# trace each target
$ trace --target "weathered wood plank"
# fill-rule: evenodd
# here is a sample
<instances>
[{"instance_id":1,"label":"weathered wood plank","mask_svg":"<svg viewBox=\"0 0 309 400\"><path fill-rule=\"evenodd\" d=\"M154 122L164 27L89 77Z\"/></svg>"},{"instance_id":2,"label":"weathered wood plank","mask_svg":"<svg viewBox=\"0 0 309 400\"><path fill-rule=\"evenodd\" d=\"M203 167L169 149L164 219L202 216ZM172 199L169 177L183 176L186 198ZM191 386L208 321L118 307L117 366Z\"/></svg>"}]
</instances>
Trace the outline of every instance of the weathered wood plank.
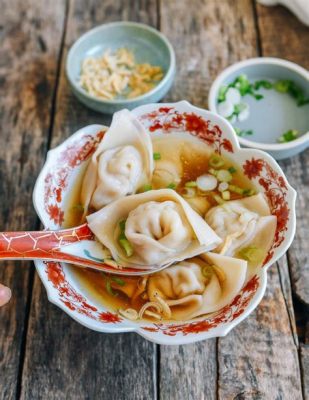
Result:
<instances>
[{"instance_id":1,"label":"weathered wood plank","mask_svg":"<svg viewBox=\"0 0 309 400\"><path fill-rule=\"evenodd\" d=\"M284 58L297 63L308 69L309 67L308 49L307 44L309 40L309 28L303 24L288 10L282 6L268 7L257 4L256 6L260 36L261 51L263 56L270 56Z\"/></svg>"},{"instance_id":2,"label":"weathered wood plank","mask_svg":"<svg viewBox=\"0 0 309 400\"><path fill-rule=\"evenodd\" d=\"M177 73L175 84L165 100L171 101L188 100L197 106L207 108L207 99L210 86L216 76L222 69L235 62L255 55L256 37L252 7L249 0L240 0L236 2L208 0L184 1L171 0L169 1L161 1L160 13L161 17L161 29L171 41L176 51Z\"/></svg>"},{"instance_id":3,"label":"weathered wood plank","mask_svg":"<svg viewBox=\"0 0 309 400\"><path fill-rule=\"evenodd\" d=\"M308 308L304 307L305 312L304 319L308 318L309 294L309 271L308 242L306 238L309 234L308 220L309 216L308 206L309 196L308 186L309 181L308 177L309 163L309 151L307 150L301 154L290 159L285 160L280 163L293 187L297 190L298 196L296 209L297 211L297 227L295 239L288 253L288 258L293 292ZM261 35L261 48L263 56L276 56L296 62L306 68L309 68L308 48L307 44L309 41L309 29L302 24L288 11L282 7L269 8L261 6L257 6L258 24ZM309 358L308 345L301 342L299 353L302 377L303 392L307 399L309 396L308 370L309 362ZM280 35L276 34L280 26Z\"/></svg>"},{"instance_id":4,"label":"weathered wood plank","mask_svg":"<svg viewBox=\"0 0 309 400\"><path fill-rule=\"evenodd\" d=\"M306 238L309 234L309 227L307 222L309 217L309 211L307 206L309 199L309 177L308 173L309 167L309 151L307 150L300 155L283 161L280 163L286 173L289 181L298 192L297 207L297 229L295 239L289 251L288 258L290 266L292 283L295 294L305 303L309 305L309 259L308 242ZM268 8L269 7L257 6L258 22L261 34L261 48L263 56L275 56L288 59L297 63L309 69L308 47L307 44L309 41L309 29L299 22L292 14L282 7ZM280 35L278 35L278 27L280 27Z\"/></svg>"},{"instance_id":5,"label":"weathered wood plank","mask_svg":"<svg viewBox=\"0 0 309 400\"><path fill-rule=\"evenodd\" d=\"M29 325L29 336L32 340L27 343L22 391L22 399L48 398L53 399L137 399L154 398L156 390L155 372L156 368L155 346L134 334L109 335L96 333L83 328L47 301L45 292L36 276ZM52 142L52 148L80 127L93 123L109 123L110 118L88 110L75 99L69 90L64 71L64 60L68 48L79 35L98 24L124 19L136 20L151 24L156 24L156 6L155 1L137 3L129 1L113 0L105 1L95 0L87 1L80 0L70 2L65 48L56 106L56 112Z\"/></svg>"},{"instance_id":6,"label":"weathered wood plank","mask_svg":"<svg viewBox=\"0 0 309 400\"><path fill-rule=\"evenodd\" d=\"M36 276L34 296L29 327L29 343L27 347L23 379L22 394L21 399L50 399L54 400L67 399L109 399L113 400L126 399L154 399L154 390L152 378L154 361L153 350L153 345L135 334L101 334L90 330L78 324L54 306L48 302L44 289Z\"/></svg>"},{"instance_id":7,"label":"weathered wood plank","mask_svg":"<svg viewBox=\"0 0 309 400\"><path fill-rule=\"evenodd\" d=\"M55 82L55 74L63 25L64 5L62 1L50 1L43 4L34 0L1 1L0 26L0 137L0 208L1 230L14 230L35 229L37 225L37 218L33 209L31 196L34 182L42 163L48 138L50 113ZM20 361L23 359L23 343L26 327L28 306L32 285L33 274L30 263L8 262L0 265L0 281L12 288L13 296L11 302L0 310L0 399L14 399L18 391Z\"/></svg>"},{"instance_id":8,"label":"weathered wood plank","mask_svg":"<svg viewBox=\"0 0 309 400\"><path fill-rule=\"evenodd\" d=\"M198 106L206 108L209 87L217 74L229 64L256 54L256 37L253 11L250 1L229 2L225 1L174 1L161 2L160 14L161 18L161 30L171 41L176 51L177 67L177 74L175 83L173 88L166 98L167 101L176 101L185 99ZM161 346L160 369L160 394L162 399L188 399L216 399L217 383L217 372L216 339L186 346L172 347ZM178 18L173 18L176 14Z\"/></svg>"},{"instance_id":9,"label":"weathered wood plank","mask_svg":"<svg viewBox=\"0 0 309 400\"><path fill-rule=\"evenodd\" d=\"M309 367L309 343L305 344L301 344L300 347L300 358L302 375L302 379L303 391L304 399L309 399L309 373L308 375Z\"/></svg>"},{"instance_id":10,"label":"weathered wood plank","mask_svg":"<svg viewBox=\"0 0 309 400\"><path fill-rule=\"evenodd\" d=\"M216 383L217 373L216 350L216 339L188 345L180 346L161 346L160 355L159 391L161 399L167 400L180 399L201 399L209 400L216 399Z\"/></svg>"},{"instance_id":11,"label":"weathered wood plank","mask_svg":"<svg viewBox=\"0 0 309 400\"><path fill-rule=\"evenodd\" d=\"M302 399L302 394L297 349L295 345L284 298L281 290L277 264L273 265L268 272L268 282L265 296L256 310L225 338L219 340L218 352L219 364L219 385L218 392L220 399Z\"/></svg>"}]
</instances>

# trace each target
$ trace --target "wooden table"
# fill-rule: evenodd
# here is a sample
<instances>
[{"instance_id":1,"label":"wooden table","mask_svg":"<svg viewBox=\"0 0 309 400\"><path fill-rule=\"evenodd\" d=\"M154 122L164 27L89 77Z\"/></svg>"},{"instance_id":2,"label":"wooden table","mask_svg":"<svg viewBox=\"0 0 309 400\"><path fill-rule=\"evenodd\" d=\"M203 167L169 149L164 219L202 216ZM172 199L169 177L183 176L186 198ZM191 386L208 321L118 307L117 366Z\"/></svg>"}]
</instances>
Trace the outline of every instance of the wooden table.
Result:
<instances>
[{"instance_id":1,"label":"wooden table","mask_svg":"<svg viewBox=\"0 0 309 400\"><path fill-rule=\"evenodd\" d=\"M168 347L155 345L134 334L99 334L80 326L48 301L40 280L30 262L0 263L0 281L13 289L14 296L10 304L0 310L0 399L163 399L296 399L309 398L309 325L307 320L309 301L309 261L308 257L309 217L309 151L281 163L291 183L298 190L298 226L295 240L286 256L270 269L268 287L262 302L252 314L226 337L185 346ZM79 128L90 123L109 123L109 118L90 111L80 104L71 94L65 76L65 61L68 48L82 33L99 24L117 20L131 20L143 22L158 28L171 40L177 55L177 79L166 100L171 101L186 99L198 106L207 108L207 96L211 82L224 67L239 60L262 55L283 57L309 68L309 30L283 7L266 8L248 0L44 0L0 0L0 118L1 124L0 147L0 190L1 226L3 230L34 230L40 226L32 205L31 196L35 180L43 164L48 149L57 145Z\"/></svg>"}]
</instances>

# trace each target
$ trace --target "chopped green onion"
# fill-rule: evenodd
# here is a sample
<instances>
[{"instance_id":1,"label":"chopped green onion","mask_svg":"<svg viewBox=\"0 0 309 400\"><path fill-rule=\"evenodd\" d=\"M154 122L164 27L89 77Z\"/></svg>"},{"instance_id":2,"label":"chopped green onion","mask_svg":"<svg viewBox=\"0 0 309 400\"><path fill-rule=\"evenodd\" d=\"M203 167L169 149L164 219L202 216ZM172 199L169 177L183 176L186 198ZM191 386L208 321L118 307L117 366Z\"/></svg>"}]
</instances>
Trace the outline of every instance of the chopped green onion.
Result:
<instances>
[{"instance_id":1,"label":"chopped green onion","mask_svg":"<svg viewBox=\"0 0 309 400\"><path fill-rule=\"evenodd\" d=\"M266 89L270 89L274 86L273 85L270 81L263 80L259 80L261 81L256 81L254 84L254 88L255 90L259 90L261 87Z\"/></svg>"},{"instance_id":2,"label":"chopped green onion","mask_svg":"<svg viewBox=\"0 0 309 400\"><path fill-rule=\"evenodd\" d=\"M80 204L78 204L72 207L72 209L73 211L81 213L84 212L84 207Z\"/></svg>"},{"instance_id":3,"label":"chopped green onion","mask_svg":"<svg viewBox=\"0 0 309 400\"><path fill-rule=\"evenodd\" d=\"M247 196L251 196L257 193L255 191L254 189L243 189L243 195Z\"/></svg>"},{"instance_id":4,"label":"chopped green onion","mask_svg":"<svg viewBox=\"0 0 309 400\"><path fill-rule=\"evenodd\" d=\"M245 103L240 103L235 105L234 106L234 110L233 114L237 116L248 107L247 106Z\"/></svg>"},{"instance_id":5,"label":"chopped green onion","mask_svg":"<svg viewBox=\"0 0 309 400\"><path fill-rule=\"evenodd\" d=\"M133 248L131 244L127 239L127 238L120 235L118 240L119 242L119 243L124 250L127 256L127 257L131 257L133 254Z\"/></svg>"},{"instance_id":6,"label":"chopped green onion","mask_svg":"<svg viewBox=\"0 0 309 400\"><path fill-rule=\"evenodd\" d=\"M233 185L230 184L229 186L229 190L234 193L236 193L241 195L245 194L243 193L244 191L245 190L237 186Z\"/></svg>"},{"instance_id":7,"label":"chopped green onion","mask_svg":"<svg viewBox=\"0 0 309 400\"><path fill-rule=\"evenodd\" d=\"M254 94L254 96L256 100L260 100L264 98L264 96L260 94Z\"/></svg>"},{"instance_id":8,"label":"chopped green onion","mask_svg":"<svg viewBox=\"0 0 309 400\"><path fill-rule=\"evenodd\" d=\"M228 171L232 174L236 173L237 171L233 166L229 168L228 167Z\"/></svg>"},{"instance_id":9,"label":"chopped green onion","mask_svg":"<svg viewBox=\"0 0 309 400\"><path fill-rule=\"evenodd\" d=\"M250 94L252 90L252 86L249 81L246 75L242 74L243 75L238 76L234 82L235 87L238 88L241 95L244 96L247 94Z\"/></svg>"},{"instance_id":10,"label":"chopped green onion","mask_svg":"<svg viewBox=\"0 0 309 400\"><path fill-rule=\"evenodd\" d=\"M161 154L158 152L154 152L153 155L153 159L156 160L160 160L161 158Z\"/></svg>"},{"instance_id":11,"label":"chopped green onion","mask_svg":"<svg viewBox=\"0 0 309 400\"><path fill-rule=\"evenodd\" d=\"M166 187L170 189L175 189L176 188L176 184L175 183L171 183Z\"/></svg>"},{"instance_id":12,"label":"chopped green onion","mask_svg":"<svg viewBox=\"0 0 309 400\"><path fill-rule=\"evenodd\" d=\"M238 253L239 256L247 261L252 262L260 262L263 256L263 251L255 246L250 246L240 250Z\"/></svg>"},{"instance_id":13,"label":"chopped green onion","mask_svg":"<svg viewBox=\"0 0 309 400\"><path fill-rule=\"evenodd\" d=\"M209 171L209 173L215 176L217 176L218 171L212 168L210 168Z\"/></svg>"},{"instance_id":14,"label":"chopped green onion","mask_svg":"<svg viewBox=\"0 0 309 400\"><path fill-rule=\"evenodd\" d=\"M218 190L221 192L223 192L227 190L228 190L228 188L229 184L226 182L221 182L218 186Z\"/></svg>"},{"instance_id":15,"label":"chopped green onion","mask_svg":"<svg viewBox=\"0 0 309 400\"><path fill-rule=\"evenodd\" d=\"M276 90L281 93L287 93L290 87L291 81L289 80L278 80L274 85L275 90Z\"/></svg>"},{"instance_id":16,"label":"chopped green onion","mask_svg":"<svg viewBox=\"0 0 309 400\"><path fill-rule=\"evenodd\" d=\"M221 205L225 204L225 202L219 195L215 194L213 197L218 204Z\"/></svg>"},{"instance_id":17,"label":"chopped green onion","mask_svg":"<svg viewBox=\"0 0 309 400\"><path fill-rule=\"evenodd\" d=\"M125 228L126 220L121 220L119 223L119 227L122 232L126 231L125 230Z\"/></svg>"},{"instance_id":18,"label":"chopped green onion","mask_svg":"<svg viewBox=\"0 0 309 400\"><path fill-rule=\"evenodd\" d=\"M300 87L294 82L290 80L277 80L279 81L275 82L274 87L278 92L283 93L287 93L296 100L298 106L301 106L309 103L309 98L305 98L305 94L302 88Z\"/></svg>"},{"instance_id":19,"label":"chopped green onion","mask_svg":"<svg viewBox=\"0 0 309 400\"><path fill-rule=\"evenodd\" d=\"M197 187L197 185L196 181L190 181L186 182L184 186L187 188L192 188Z\"/></svg>"},{"instance_id":20,"label":"chopped green onion","mask_svg":"<svg viewBox=\"0 0 309 400\"><path fill-rule=\"evenodd\" d=\"M230 200L230 192L228 191L224 191L223 190L222 195L223 200Z\"/></svg>"},{"instance_id":21,"label":"chopped green onion","mask_svg":"<svg viewBox=\"0 0 309 400\"><path fill-rule=\"evenodd\" d=\"M108 293L109 294L112 296L114 296L114 297L118 295L116 292L114 292L111 286L111 284L110 280L107 280L106 283L106 290Z\"/></svg>"},{"instance_id":22,"label":"chopped green onion","mask_svg":"<svg viewBox=\"0 0 309 400\"><path fill-rule=\"evenodd\" d=\"M148 184L144 185L142 188L142 192L146 192L152 190L152 185Z\"/></svg>"},{"instance_id":23,"label":"chopped green onion","mask_svg":"<svg viewBox=\"0 0 309 400\"><path fill-rule=\"evenodd\" d=\"M226 93L228 89L228 86L221 86L219 90L218 97L218 101L219 103L225 101L226 97Z\"/></svg>"},{"instance_id":24,"label":"chopped green onion","mask_svg":"<svg viewBox=\"0 0 309 400\"><path fill-rule=\"evenodd\" d=\"M222 182L230 182L233 178L232 174L227 170L222 169L220 170L219 170L216 176L219 181Z\"/></svg>"},{"instance_id":25,"label":"chopped green onion","mask_svg":"<svg viewBox=\"0 0 309 400\"><path fill-rule=\"evenodd\" d=\"M291 130L289 130L281 135L278 139L278 142L281 143L286 143L295 140L299 135L299 131L295 129Z\"/></svg>"},{"instance_id":26,"label":"chopped green onion","mask_svg":"<svg viewBox=\"0 0 309 400\"><path fill-rule=\"evenodd\" d=\"M214 168L219 168L223 166L224 166L224 161L220 156L216 154L212 154L209 160L209 165Z\"/></svg>"},{"instance_id":27,"label":"chopped green onion","mask_svg":"<svg viewBox=\"0 0 309 400\"><path fill-rule=\"evenodd\" d=\"M125 286L126 282L118 277L116 276L112 276L111 279L113 281L119 285L120 286Z\"/></svg>"},{"instance_id":28,"label":"chopped green onion","mask_svg":"<svg viewBox=\"0 0 309 400\"><path fill-rule=\"evenodd\" d=\"M249 135L253 135L253 130L242 130L236 127L234 127L234 129L237 135L241 137L244 136Z\"/></svg>"}]
</instances>

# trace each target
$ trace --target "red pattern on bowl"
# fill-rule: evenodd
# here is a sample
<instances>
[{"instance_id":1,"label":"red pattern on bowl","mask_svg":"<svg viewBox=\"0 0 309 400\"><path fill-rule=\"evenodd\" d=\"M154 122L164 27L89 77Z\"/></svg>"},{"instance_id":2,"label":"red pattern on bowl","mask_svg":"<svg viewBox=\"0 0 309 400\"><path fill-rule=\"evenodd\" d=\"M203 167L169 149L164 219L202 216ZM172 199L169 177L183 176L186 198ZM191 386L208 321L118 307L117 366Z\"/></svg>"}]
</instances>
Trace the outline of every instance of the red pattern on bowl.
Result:
<instances>
[{"instance_id":1,"label":"red pattern on bowl","mask_svg":"<svg viewBox=\"0 0 309 400\"><path fill-rule=\"evenodd\" d=\"M184 132L199 138L212 147L216 152L226 154L242 167L245 174L268 198L272 214L277 216L278 224L273 244L264 262L264 267L248 281L231 303L213 315L203 317L196 321L185 321L181 323L135 323L118 316L88 296L76 280L70 266L64 263L44 262L36 262L37 270L46 288L50 301L56 304L81 324L98 331L107 332L135 331L148 339L157 343L170 344L181 344L218 336L224 336L256 307L264 294L266 283L266 271L268 266L276 261L288 248L293 238L295 229L295 191L289 186L281 169L269 155L257 150L240 150L236 137L229 123L216 115L192 106L186 102L165 105L155 104L140 107L133 111L138 117L150 134L168 134L173 131ZM93 125L82 129L76 133L57 148L51 151L36 184L34 192L34 202L37 212L45 226L52 229L60 229L64 218L65 201L78 175L104 135L105 126Z\"/></svg>"}]
</instances>

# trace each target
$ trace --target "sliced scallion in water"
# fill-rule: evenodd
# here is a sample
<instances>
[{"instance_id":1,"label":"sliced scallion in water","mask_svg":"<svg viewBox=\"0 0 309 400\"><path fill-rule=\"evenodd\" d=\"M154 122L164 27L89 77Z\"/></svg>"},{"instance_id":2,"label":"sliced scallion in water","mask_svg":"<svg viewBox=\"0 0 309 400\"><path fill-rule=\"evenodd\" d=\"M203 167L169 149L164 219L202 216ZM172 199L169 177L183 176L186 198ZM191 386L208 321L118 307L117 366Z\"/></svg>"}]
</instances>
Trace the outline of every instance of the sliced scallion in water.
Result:
<instances>
[{"instance_id":1,"label":"sliced scallion in water","mask_svg":"<svg viewBox=\"0 0 309 400\"><path fill-rule=\"evenodd\" d=\"M299 131L295 129L291 129L293 130L289 130L281 135L278 139L278 142L281 143L287 143L294 140L298 138L299 134Z\"/></svg>"}]
</instances>

